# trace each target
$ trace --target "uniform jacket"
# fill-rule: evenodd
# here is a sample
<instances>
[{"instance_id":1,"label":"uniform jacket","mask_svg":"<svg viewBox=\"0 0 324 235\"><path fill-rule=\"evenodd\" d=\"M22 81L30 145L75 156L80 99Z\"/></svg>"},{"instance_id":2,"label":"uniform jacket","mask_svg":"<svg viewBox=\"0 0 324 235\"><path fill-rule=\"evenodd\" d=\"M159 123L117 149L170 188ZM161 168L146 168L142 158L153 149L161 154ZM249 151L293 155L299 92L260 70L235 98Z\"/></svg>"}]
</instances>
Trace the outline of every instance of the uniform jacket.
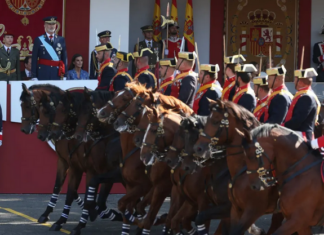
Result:
<instances>
[{"instance_id":1,"label":"uniform jacket","mask_svg":"<svg viewBox=\"0 0 324 235\"><path fill-rule=\"evenodd\" d=\"M220 98L221 98L222 92L222 90L218 88L219 87L215 85L211 87L202 95L202 96L199 101L199 107L197 113L199 115L204 116L208 116L210 113L209 104L209 100L208 102L207 98L215 101ZM196 96L195 99L197 98Z\"/></svg>"},{"instance_id":2,"label":"uniform jacket","mask_svg":"<svg viewBox=\"0 0 324 235\"><path fill-rule=\"evenodd\" d=\"M6 50L5 49L3 45L0 49L0 64L3 69L7 67L7 63L11 61L11 65L9 69L10 70L16 69L16 71L8 76L6 73L0 72L0 81L10 81L19 80L21 79L20 68L20 53L18 49L13 47L11 47L10 54L8 55Z\"/></svg>"},{"instance_id":3,"label":"uniform jacket","mask_svg":"<svg viewBox=\"0 0 324 235\"><path fill-rule=\"evenodd\" d=\"M38 59L43 59L52 60L52 58L45 48L42 43L38 37L34 38L34 43L32 55L32 77L35 77L39 79L37 80L60 80L60 78L58 74L58 67L50 66L46 65L38 64ZM65 71L67 71L67 54L65 41L64 37L59 36L55 35L53 39L53 43L52 47L53 47L60 60L65 64ZM50 44L51 44L50 40L45 33L45 34L41 36L44 37L46 42Z\"/></svg>"},{"instance_id":4,"label":"uniform jacket","mask_svg":"<svg viewBox=\"0 0 324 235\"><path fill-rule=\"evenodd\" d=\"M97 80L99 72L100 66L98 65L98 61L96 57L97 52L96 54L95 50L94 49L91 53L90 60L90 70L89 79L92 79ZM111 57L115 54L117 53L117 49L113 48L111 53Z\"/></svg>"},{"instance_id":5,"label":"uniform jacket","mask_svg":"<svg viewBox=\"0 0 324 235\"><path fill-rule=\"evenodd\" d=\"M156 87L157 80L154 74L148 70L148 66L145 67L141 69L135 74L134 79L142 84L146 84L146 88L148 89L149 88L155 89Z\"/></svg>"},{"instance_id":6,"label":"uniform jacket","mask_svg":"<svg viewBox=\"0 0 324 235\"><path fill-rule=\"evenodd\" d=\"M126 70L122 70L118 71L111 81L109 90L112 91L119 91L124 89L126 84L127 83L132 81L132 79L130 75L128 73L128 69L124 69Z\"/></svg>"},{"instance_id":7,"label":"uniform jacket","mask_svg":"<svg viewBox=\"0 0 324 235\"><path fill-rule=\"evenodd\" d=\"M98 90L107 90L108 92L111 82L112 78L116 75L117 72L115 68L113 68L113 63L109 63L102 71L100 83L99 83L97 88L95 89Z\"/></svg>"},{"instance_id":8,"label":"uniform jacket","mask_svg":"<svg viewBox=\"0 0 324 235\"><path fill-rule=\"evenodd\" d=\"M238 88L233 98L233 102L238 104L242 106L246 109L253 113L254 110L256 106L256 100L254 92L250 86L250 84L246 84L248 85ZM244 89L248 89L244 92L242 92L244 90ZM239 94L241 91L241 95L239 95Z\"/></svg>"}]
</instances>

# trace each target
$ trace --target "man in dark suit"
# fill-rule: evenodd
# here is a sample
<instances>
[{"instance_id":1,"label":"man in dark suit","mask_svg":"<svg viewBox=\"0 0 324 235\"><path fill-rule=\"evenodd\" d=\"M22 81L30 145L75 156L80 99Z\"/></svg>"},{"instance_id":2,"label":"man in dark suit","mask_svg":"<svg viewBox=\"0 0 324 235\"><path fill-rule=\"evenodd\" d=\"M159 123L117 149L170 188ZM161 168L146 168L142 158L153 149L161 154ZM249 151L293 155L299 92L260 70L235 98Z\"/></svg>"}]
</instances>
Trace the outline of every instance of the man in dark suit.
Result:
<instances>
[{"instance_id":1,"label":"man in dark suit","mask_svg":"<svg viewBox=\"0 0 324 235\"><path fill-rule=\"evenodd\" d=\"M141 49L148 48L153 52L148 58L149 58L149 67L150 71L154 73L155 69L156 62L160 60L162 57L162 53L161 44L162 43L153 41L153 28L151 25L146 26L141 27L144 37L144 40L139 42L139 44L136 44L134 48L134 52L139 52ZM132 69L133 78L134 77L136 72L136 69L135 64Z\"/></svg>"},{"instance_id":2,"label":"man in dark suit","mask_svg":"<svg viewBox=\"0 0 324 235\"><path fill-rule=\"evenodd\" d=\"M32 58L31 56L27 56L26 58L25 56L24 62L25 70L23 71L21 71L21 80L30 80L31 78L31 70Z\"/></svg>"},{"instance_id":3,"label":"man in dark suit","mask_svg":"<svg viewBox=\"0 0 324 235\"><path fill-rule=\"evenodd\" d=\"M100 64L100 68L98 78L98 86L95 90L109 90L111 81L114 76L115 76L117 71L116 70L113 66L113 62L111 62L111 53L113 48L110 42L94 47L97 52L96 58Z\"/></svg>"},{"instance_id":4,"label":"man in dark suit","mask_svg":"<svg viewBox=\"0 0 324 235\"><path fill-rule=\"evenodd\" d=\"M15 80L20 80L20 53L18 49L12 47L13 39L14 35L10 32L5 32L3 38L4 44L0 49L0 81L7 81L7 82Z\"/></svg>"},{"instance_id":5,"label":"man in dark suit","mask_svg":"<svg viewBox=\"0 0 324 235\"><path fill-rule=\"evenodd\" d=\"M316 65L317 63L317 72L318 76L316 78L316 82L324 82L324 41L323 41L315 44L313 48L313 61ZM323 33L324 35L324 32Z\"/></svg>"},{"instance_id":6,"label":"man in dark suit","mask_svg":"<svg viewBox=\"0 0 324 235\"><path fill-rule=\"evenodd\" d=\"M91 53L90 69L90 73L89 75L90 79L97 79L99 74L99 68L98 61L96 57L97 52L98 51L94 50ZM105 44L109 42L110 42L111 35L111 31L107 30L98 33L99 40L101 44ZM117 49L113 48L112 50L111 57L117 53Z\"/></svg>"},{"instance_id":7,"label":"man in dark suit","mask_svg":"<svg viewBox=\"0 0 324 235\"><path fill-rule=\"evenodd\" d=\"M64 37L59 36L55 35L56 25L56 21L57 17L47 17L43 19L45 21L44 26L45 30L45 34L35 38L34 43L32 55L32 74L33 80L58 80L62 79L65 75L65 70L67 67L67 57L66 46Z\"/></svg>"}]
</instances>

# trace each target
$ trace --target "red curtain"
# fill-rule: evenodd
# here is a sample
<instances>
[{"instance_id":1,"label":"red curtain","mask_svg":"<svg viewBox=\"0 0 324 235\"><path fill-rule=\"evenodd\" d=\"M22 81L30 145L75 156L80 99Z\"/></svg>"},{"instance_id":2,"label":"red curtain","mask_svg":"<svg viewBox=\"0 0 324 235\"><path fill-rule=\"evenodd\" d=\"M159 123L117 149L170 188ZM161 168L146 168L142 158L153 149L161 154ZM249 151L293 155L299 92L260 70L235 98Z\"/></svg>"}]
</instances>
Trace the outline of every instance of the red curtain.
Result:
<instances>
[{"instance_id":1,"label":"red curtain","mask_svg":"<svg viewBox=\"0 0 324 235\"><path fill-rule=\"evenodd\" d=\"M63 21L63 10L64 0L2 0L0 3L1 14L0 15L0 37L1 43L3 40L3 33L6 31L10 31L15 35L14 39L13 46L20 49L20 59L23 60L26 56L31 55L33 43L35 38L45 33L44 29L44 25L43 18L50 16L56 16L58 22L57 29L60 28L57 35L62 35Z\"/></svg>"}]
</instances>

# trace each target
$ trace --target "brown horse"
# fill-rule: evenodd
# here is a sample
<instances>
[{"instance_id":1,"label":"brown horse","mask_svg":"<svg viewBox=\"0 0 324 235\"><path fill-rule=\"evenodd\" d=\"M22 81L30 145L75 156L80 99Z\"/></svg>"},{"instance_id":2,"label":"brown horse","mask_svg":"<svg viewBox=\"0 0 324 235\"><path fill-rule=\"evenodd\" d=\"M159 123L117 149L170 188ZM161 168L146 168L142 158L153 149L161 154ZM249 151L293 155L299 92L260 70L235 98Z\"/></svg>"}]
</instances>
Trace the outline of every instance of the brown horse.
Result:
<instances>
[{"instance_id":1,"label":"brown horse","mask_svg":"<svg viewBox=\"0 0 324 235\"><path fill-rule=\"evenodd\" d=\"M279 199L278 204L287 221L277 230L272 234L291 234L297 231L299 235L307 235L312 234L310 226L323 225L324 217L324 200L323 183L321 175L322 169L322 160L321 155L312 151L308 145L294 132L286 128L276 125L267 124L256 128L250 132L245 130L243 134L238 130L240 137L244 139L244 144L246 153L245 162L246 160L251 186L255 189L260 190L266 186L275 186L277 180L279 188ZM276 181L274 181L271 173L274 169L276 173Z\"/></svg>"},{"instance_id":2,"label":"brown horse","mask_svg":"<svg viewBox=\"0 0 324 235\"><path fill-rule=\"evenodd\" d=\"M26 134L30 134L34 132L37 121L39 118L39 107L40 101L44 92L49 95L52 92L56 93L60 93L62 91L60 89L52 85L47 84L41 85L33 85L28 89L25 84L21 84L23 89L20 99L21 100L22 118L21 131ZM69 164L65 161L65 157L68 159L69 155L60 154L57 150L58 159L57 164L57 170L55 183L52 196L44 213L39 217L38 222L43 224L49 220L49 215L53 210L55 208L58 197L66 177L69 168ZM70 200L67 195L66 201L67 209L64 209L61 217L59 221L62 221L59 224L65 223L67 219L67 215L69 214L69 209L71 205ZM82 199L78 196L77 192L74 192L72 198L78 203L81 208L83 208L83 203ZM61 146L67 146L67 140L62 140L55 143L57 149L61 149ZM70 176L69 184L68 188L75 188L71 185L72 183L71 178ZM59 226L54 226L54 230L59 230Z\"/></svg>"},{"instance_id":3,"label":"brown horse","mask_svg":"<svg viewBox=\"0 0 324 235\"><path fill-rule=\"evenodd\" d=\"M276 206L278 198L277 187L268 188L263 191L257 192L251 189L249 182L249 178L246 172L246 164L243 157L244 153L242 145L242 138L236 133L236 128L243 131L243 127L250 130L260 125L252 114L242 107L231 102L223 102L219 100L215 102L210 100L211 106L211 114L209 117L203 133L201 133L198 141L194 147L196 153L199 158L204 157L205 152L209 150L209 145L226 145L226 156L231 178L228 189L229 197L232 203L231 216L231 234L242 234L250 227L253 222L261 216L267 213L274 213L277 207ZM273 214L273 220L274 222L268 232L270 235L280 225L282 218L282 214Z\"/></svg>"}]
</instances>

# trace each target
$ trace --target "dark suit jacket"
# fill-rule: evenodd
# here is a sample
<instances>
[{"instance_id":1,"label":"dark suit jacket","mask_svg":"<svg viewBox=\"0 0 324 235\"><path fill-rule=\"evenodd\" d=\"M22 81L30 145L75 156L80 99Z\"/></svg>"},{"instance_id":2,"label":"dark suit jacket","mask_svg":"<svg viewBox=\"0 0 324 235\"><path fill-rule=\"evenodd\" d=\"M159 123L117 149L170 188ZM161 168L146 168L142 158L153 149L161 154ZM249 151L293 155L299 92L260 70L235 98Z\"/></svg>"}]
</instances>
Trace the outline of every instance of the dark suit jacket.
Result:
<instances>
[{"instance_id":1,"label":"dark suit jacket","mask_svg":"<svg viewBox=\"0 0 324 235\"><path fill-rule=\"evenodd\" d=\"M111 81L114 76L115 76L117 71L111 66L106 66L103 70L101 76L101 81L96 90L109 90Z\"/></svg>"},{"instance_id":2,"label":"dark suit jacket","mask_svg":"<svg viewBox=\"0 0 324 235\"><path fill-rule=\"evenodd\" d=\"M162 47L160 42L154 42L153 40L153 45L151 51L152 49L153 53L149 58L150 71L154 73L154 69L157 61L157 57L159 57L159 61L162 57ZM142 49L147 47L145 40L139 42L139 48L136 47L138 47L136 43L134 47L134 52ZM136 70L135 64L133 62L132 73L133 77L135 76Z\"/></svg>"},{"instance_id":3,"label":"dark suit jacket","mask_svg":"<svg viewBox=\"0 0 324 235\"><path fill-rule=\"evenodd\" d=\"M39 79L37 80L60 80L60 78L58 74L58 69L57 67L38 64L38 59L43 59L52 60L52 58L45 48L42 43L38 37L36 37L34 41L34 43L32 55L32 77L35 77ZM54 41L52 46L54 49L59 58L65 65L65 69L67 72L67 54L65 41L64 37L59 36L55 35L54 37ZM50 44L50 40L47 36L46 34L45 34L41 36L44 37L46 42Z\"/></svg>"},{"instance_id":4,"label":"dark suit jacket","mask_svg":"<svg viewBox=\"0 0 324 235\"><path fill-rule=\"evenodd\" d=\"M4 73L0 72L0 81L7 81L20 80L20 54L19 50L13 47L11 47L11 50L9 56L6 51L3 45L0 49L0 64L2 68L6 68L8 62L11 62L11 65L9 69L10 70L16 69L16 71L8 76L6 73Z\"/></svg>"},{"instance_id":5,"label":"dark suit jacket","mask_svg":"<svg viewBox=\"0 0 324 235\"><path fill-rule=\"evenodd\" d=\"M27 75L25 71L26 70L21 71L20 75L21 79L22 80L30 80L31 78L32 77L27 77Z\"/></svg>"}]
</instances>

